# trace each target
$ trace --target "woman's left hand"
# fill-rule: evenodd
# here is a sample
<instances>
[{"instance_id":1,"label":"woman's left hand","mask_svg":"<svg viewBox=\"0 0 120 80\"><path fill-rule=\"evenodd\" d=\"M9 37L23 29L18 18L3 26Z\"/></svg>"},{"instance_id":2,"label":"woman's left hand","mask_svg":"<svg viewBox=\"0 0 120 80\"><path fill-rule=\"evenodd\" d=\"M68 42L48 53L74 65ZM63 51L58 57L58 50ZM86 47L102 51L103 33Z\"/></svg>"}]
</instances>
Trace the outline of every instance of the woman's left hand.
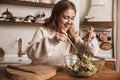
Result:
<instances>
[{"instance_id":1,"label":"woman's left hand","mask_svg":"<svg viewBox=\"0 0 120 80\"><path fill-rule=\"evenodd\" d=\"M94 31L94 27L93 29L92 25L85 36L85 40L86 38L88 42L89 41L95 37L96 37L96 33Z\"/></svg>"}]
</instances>

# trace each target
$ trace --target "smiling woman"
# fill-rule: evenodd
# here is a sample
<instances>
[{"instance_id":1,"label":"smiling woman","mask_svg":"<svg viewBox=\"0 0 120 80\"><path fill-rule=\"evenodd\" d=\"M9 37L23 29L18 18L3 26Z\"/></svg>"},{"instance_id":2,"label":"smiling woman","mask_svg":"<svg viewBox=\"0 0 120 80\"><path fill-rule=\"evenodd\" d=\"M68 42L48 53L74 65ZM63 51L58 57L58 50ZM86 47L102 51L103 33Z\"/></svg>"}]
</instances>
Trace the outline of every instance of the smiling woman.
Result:
<instances>
[{"instance_id":1,"label":"smiling woman","mask_svg":"<svg viewBox=\"0 0 120 80\"><path fill-rule=\"evenodd\" d=\"M54 65L64 65L64 56L69 54L73 54L75 53L74 50L75 47L77 48L79 54L80 53L84 50L85 46L86 46L85 41L90 40L88 44L89 51L94 55L95 54L97 54L98 48L98 43L96 37L95 39L96 34L93 32L93 28L91 27L89 31L87 33L84 39L86 40L82 40L82 38L78 35L75 34L74 27L74 19L76 15L76 8L74 4L70 1L68 0L61 0L56 4L52 10L51 16L47 19L45 21L41 27L36 31L32 40L28 46L26 50L29 58L32 59L32 64L37 64ZM70 44L72 43L76 46L74 47Z\"/></svg>"}]
</instances>

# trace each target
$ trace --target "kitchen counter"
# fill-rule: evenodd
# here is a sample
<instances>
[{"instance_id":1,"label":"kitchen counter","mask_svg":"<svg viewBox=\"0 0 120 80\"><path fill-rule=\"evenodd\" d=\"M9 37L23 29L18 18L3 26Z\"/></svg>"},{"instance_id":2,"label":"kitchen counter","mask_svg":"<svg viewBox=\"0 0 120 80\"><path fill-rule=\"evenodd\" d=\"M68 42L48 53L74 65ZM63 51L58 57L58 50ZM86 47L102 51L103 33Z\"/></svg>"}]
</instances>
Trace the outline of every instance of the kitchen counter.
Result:
<instances>
[{"instance_id":1,"label":"kitchen counter","mask_svg":"<svg viewBox=\"0 0 120 80\"><path fill-rule=\"evenodd\" d=\"M69 72L64 69L63 71L57 72L56 76L55 76L48 80L120 80L120 72L117 72L111 69L105 67L101 70L103 71L101 71L95 75L91 77L85 78L81 78L73 76L68 73Z\"/></svg>"},{"instance_id":2,"label":"kitchen counter","mask_svg":"<svg viewBox=\"0 0 120 80\"><path fill-rule=\"evenodd\" d=\"M47 80L120 80L120 72L117 72L114 70L104 67L102 70L103 71L101 71L95 75L91 77L85 78L83 78L75 77L69 74L68 71L64 68L63 68L56 72L58 73L53 77ZM1 67L0 70L0 80L10 80L7 76L7 72L5 71L5 67Z\"/></svg>"}]
</instances>

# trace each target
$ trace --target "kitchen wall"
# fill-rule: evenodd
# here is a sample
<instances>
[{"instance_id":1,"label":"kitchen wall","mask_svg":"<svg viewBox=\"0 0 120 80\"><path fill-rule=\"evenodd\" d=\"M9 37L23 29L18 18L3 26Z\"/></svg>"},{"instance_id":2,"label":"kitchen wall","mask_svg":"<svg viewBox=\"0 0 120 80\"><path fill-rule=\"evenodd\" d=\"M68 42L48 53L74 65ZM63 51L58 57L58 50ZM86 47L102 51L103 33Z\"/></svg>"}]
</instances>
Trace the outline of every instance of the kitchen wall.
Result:
<instances>
[{"instance_id":1,"label":"kitchen wall","mask_svg":"<svg viewBox=\"0 0 120 80\"><path fill-rule=\"evenodd\" d=\"M23 51L25 50L28 43L32 38L35 31L38 27L28 26L12 25L6 25L8 24L4 25L0 24L0 47L2 47L5 51L6 54L17 54L18 48L18 39L21 38L22 38L23 44L22 42L23 46ZM3 12L8 8L11 13L15 16L25 17L27 15L36 15L34 14L38 11L45 11L46 15L46 17L49 17L51 13L51 8L47 8L31 7L23 6L9 5L3 4L1 5L0 3L0 17L2 13ZM74 2L77 8L77 14L75 20L75 27L76 25L75 30L78 31L79 29L79 25L80 21L83 21L85 16L88 15L90 7L91 7L91 3L90 5L91 0L70 0ZM110 20L112 17L112 9L111 5L112 7L111 1L113 0L105 0L108 5L109 5L111 6L107 6L106 10L102 12L106 12L107 9L107 15L109 15ZM102 17L104 16L100 15L98 15ZM108 14L109 13L111 14Z\"/></svg>"},{"instance_id":2,"label":"kitchen wall","mask_svg":"<svg viewBox=\"0 0 120 80\"><path fill-rule=\"evenodd\" d=\"M18 48L18 39L21 38L22 38L23 44L22 42L23 46L23 51L24 51L28 43L32 38L33 35L35 31L38 27L32 26L15 25L9 25L5 24L5 25L0 24L0 46L4 49L6 54L17 54ZM46 17L50 16L51 12L50 14L51 8L46 8L32 7L24 6L8 5L0 5L0 14L3 14L1 13L6 11L6 8L8 8L11 13L15 16L22 17L24 17L28 15L32 15L34 16L36 12L41 11L45 11L46 14L47 12Z\"/></svg>"}]
</instances>

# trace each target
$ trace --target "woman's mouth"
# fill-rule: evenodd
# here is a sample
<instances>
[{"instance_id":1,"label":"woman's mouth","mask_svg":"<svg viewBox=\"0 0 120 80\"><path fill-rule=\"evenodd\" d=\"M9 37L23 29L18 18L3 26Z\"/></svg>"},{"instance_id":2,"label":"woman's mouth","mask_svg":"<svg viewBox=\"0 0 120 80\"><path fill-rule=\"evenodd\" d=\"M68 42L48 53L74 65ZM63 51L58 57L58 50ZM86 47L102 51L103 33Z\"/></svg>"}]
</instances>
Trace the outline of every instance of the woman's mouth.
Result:
<instances>
[{"instance_id":1,"label":"woman's mouth","mask_svg":"<svg viewBox=\"0 0 120 80\"><path fill-rule=\"evenodd\" d=\"M69 29L71 25L64 25L64 30L65 30Z\"/></svg>"}]
</instances>

